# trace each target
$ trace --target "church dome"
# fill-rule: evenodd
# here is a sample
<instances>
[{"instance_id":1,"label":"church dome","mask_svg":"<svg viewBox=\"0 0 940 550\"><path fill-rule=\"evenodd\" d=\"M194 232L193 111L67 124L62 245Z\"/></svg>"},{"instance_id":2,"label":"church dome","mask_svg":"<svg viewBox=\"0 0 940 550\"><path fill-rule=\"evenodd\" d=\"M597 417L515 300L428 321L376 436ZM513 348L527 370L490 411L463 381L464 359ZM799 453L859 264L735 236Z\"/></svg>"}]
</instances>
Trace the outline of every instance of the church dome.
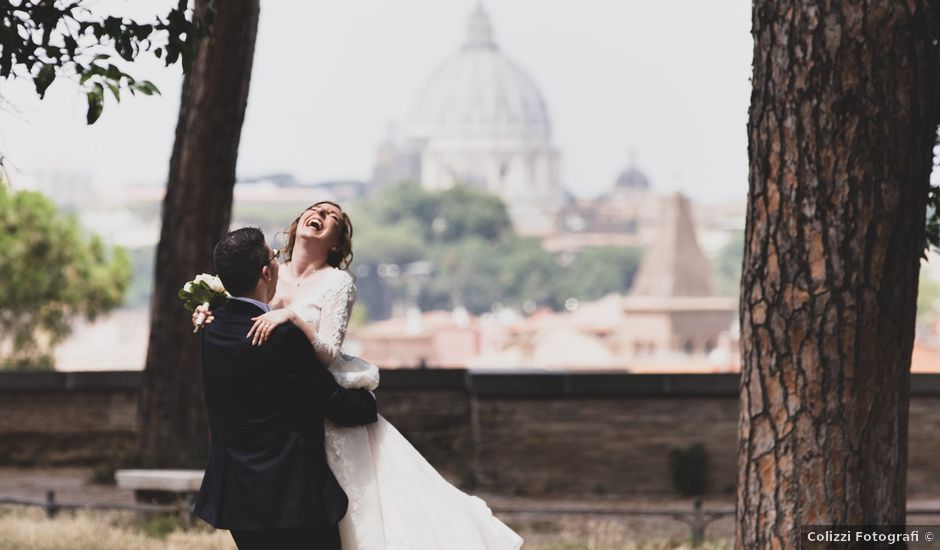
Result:
<instances>
[{"instance_id":1,"label":"church dome","mask_svg":"<svg viewBox=\"0 0 940 550\"><path fill-rule=\"evenodd\" d=\"M545 103L539 90L531 78L500 51L493 38L491 22L485 11L479 4L468 20L466 38L460 51L437 68L427 82L419 96L411 115L411 133L418 139L449 138L517 138L547 142L550 138L550 123Z\"/></svg>"},{"instance_id":2,"label":"church dome","mask_svg":"<svg viewBox=\"0 0 940 550\"><path fill-rule=\"evenodd\" d=\"M631 165L618 176L615 184L615 188L620 190L635 191L648 191L651 187L650 182L647 176L635 166Z\"/></svg>"}]
</instances>

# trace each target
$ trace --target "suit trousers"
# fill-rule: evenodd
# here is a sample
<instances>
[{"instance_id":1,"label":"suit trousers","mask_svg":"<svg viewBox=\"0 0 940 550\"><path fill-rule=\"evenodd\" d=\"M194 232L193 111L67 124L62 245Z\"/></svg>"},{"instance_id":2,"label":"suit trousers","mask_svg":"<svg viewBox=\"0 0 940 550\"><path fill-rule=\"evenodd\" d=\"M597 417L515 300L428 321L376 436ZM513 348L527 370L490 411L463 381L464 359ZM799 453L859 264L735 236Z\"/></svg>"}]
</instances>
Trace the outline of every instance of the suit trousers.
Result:
<instances>
[{"instance_id":1,"label":"suit trousers","mask_svg":"<svg viewBox=\"0 0 940 550\"><path fill-rule=\"evenodd\" d=\"M263 530L230 530L231 534L239 550L341 550L339 531L338 526L334 525L313 526L285 529Z\"/></svg>"}]
</instances>

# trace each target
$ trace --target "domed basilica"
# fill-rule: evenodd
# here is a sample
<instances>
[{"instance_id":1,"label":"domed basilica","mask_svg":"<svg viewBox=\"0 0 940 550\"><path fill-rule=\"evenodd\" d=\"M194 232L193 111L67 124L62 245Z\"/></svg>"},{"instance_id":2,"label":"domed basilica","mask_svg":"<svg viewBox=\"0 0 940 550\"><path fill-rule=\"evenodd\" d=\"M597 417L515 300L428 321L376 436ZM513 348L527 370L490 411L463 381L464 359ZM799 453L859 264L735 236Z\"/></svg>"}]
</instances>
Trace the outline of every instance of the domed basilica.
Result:
<instances>
[{"instance_id":1,"label":"domed basilica","mask_svg":"<svg viewBox=\"0 0 940 550\"><path fill-rule=\"evenodd\" d=\"M551 125L543 97L532 79L500 50L494 38L490 18L479 4L468 20L464 42L459 51L444 62L434 71L418 95L401 140L390 139L379 147L373 174L373 184L377 187L406 180L419 182L426 189L437 190L460 184L476 186L500 196L506 204L517 232L524 235L546 236L556 231L560 210L567 200L559 179L559 155L551 142Z\"/></svg>"}]
</instances>

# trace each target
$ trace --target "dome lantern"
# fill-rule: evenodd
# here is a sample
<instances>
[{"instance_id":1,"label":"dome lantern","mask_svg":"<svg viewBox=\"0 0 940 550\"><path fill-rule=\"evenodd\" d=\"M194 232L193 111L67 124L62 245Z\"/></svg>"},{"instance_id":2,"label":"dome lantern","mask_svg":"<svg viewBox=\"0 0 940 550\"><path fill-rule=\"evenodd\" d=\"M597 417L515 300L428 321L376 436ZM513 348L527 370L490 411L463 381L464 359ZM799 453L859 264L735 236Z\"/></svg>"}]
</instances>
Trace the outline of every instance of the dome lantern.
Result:
<instances>
[{"instance_id":1,"label":"dome lantern","mask_svg":"<svg viewBox=\"0 0 940 550\"><path fill-rule=\"evenodd\" d=\"M482 4L478 4L476 10L471 15L467 24L467 33L464 45L464 50L481 49L496 49L497 47L493 38L492 26L488 15L483 8Z\"/></svg>"}]
</instances>

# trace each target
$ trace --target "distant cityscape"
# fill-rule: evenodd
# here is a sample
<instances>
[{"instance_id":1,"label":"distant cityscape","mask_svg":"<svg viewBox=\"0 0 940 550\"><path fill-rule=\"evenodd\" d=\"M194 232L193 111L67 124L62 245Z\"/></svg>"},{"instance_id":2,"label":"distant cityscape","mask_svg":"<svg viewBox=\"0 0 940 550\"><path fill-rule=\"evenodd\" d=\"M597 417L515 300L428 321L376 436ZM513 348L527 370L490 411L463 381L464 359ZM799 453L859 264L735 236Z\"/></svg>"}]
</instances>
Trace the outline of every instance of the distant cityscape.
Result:
<instances>
[{"instance_id":1,"label":"distant cityscape","mask_svg":"<svg viewBox=\"0 0 940 550\"><path fill-rule=\"evenodd\" d=\"M540 89L524 70L501 51L486 13L479 4L467 20L464 42L429 76L401 133L392 130L377 147L371 181L300 182L288 173L242 178L236 186L232 227L257 224L270 236L284 228L300 210L315 200L331 200L351 206L403 180L433 191L464 184L500 197L518 234L535 239L561 263L575 261L585 250L607 246L646 249L631 287L596 300L567 299L561 311L525 304L520 309L494 304L490 312L475 314L458 305L449 310L422 311L415 303L399 303L389 316L356 327L348 337L345 350L385 367L436 366L466 368L609 369L637 372L730 372L739 370L736 290L717 284L715 266L722 249L742 243L746 198L724 204L698 204L647 177L636 158L631 158L603 195L585 199L570 192L577 182L562 183L558 166L562 155L553 144L550 117ZM81 323L57 352L58 368L65 370L142 369L149 330L148 309L153 253L158 238L163 185L123 187L96 193L94 183L67 173L47 176L38 186L62 207L76 213L85 228L131 251L137 273L125 308L94 324ZM922 318L914 355L914 371L940 364L940 337L935 304L930 304L933 314ZM936 260L925 268L926 280L940 281Z\"/></svg>"}]
</instances>

